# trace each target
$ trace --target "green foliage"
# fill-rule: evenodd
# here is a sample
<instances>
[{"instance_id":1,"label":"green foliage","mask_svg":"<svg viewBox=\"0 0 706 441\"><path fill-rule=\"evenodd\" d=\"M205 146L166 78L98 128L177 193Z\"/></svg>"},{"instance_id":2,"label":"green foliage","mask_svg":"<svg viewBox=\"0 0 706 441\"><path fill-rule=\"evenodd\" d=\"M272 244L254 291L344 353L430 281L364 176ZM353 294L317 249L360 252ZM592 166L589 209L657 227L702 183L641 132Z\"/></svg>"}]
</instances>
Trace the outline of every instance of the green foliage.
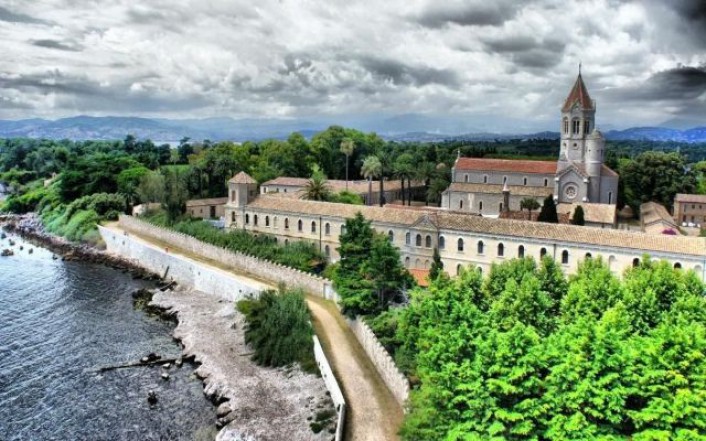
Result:
<instances>
[{"instance_id":1,"label":"green foliage","mask_svg":"<svg viewBox=\"0 0 706 441\"><path fill-rule=\"evenodd\" d=\"M414 285L414 280L401 263L399 251L389 240L387 236L375 233L367 220L358 212L354 218L346 220L345 230L339 239L340 245L338 249L341 259L333 277L334 287L341 297L340 303L344 313L350 316L363 315L384 311L393 300L405 289Z\"/></svg>"},{"instance_id":2,"label":"green foliage","mask_svg":"<svg viewBox=\"0 0 706 441\"><path fill-rule=\"evenodd\" d=\"M307 371L316 371L316 364L313 351L313 333L309 312L304 297L303 292L280 289L280 292L270 290L262 292L258 298L240 301L237 305L238 310L245 315L247 323L245 331L245 340L254 350L253 360L260 365L274 367L287 366L297 362Z\"/></svg>"},{"instance_id":3,"label":"green foliage","mask_svg":"<svg viewBox=\"0 0 706 441\"><path fill-rule=\"evenodd\" d=\"M520 203L520 206L521 210L527 210L530 217L531 217L531 212L540 208L540 204L539 203L536 199L532 198L523 198Z\"/></svg>"},{"instance_id":4,"label":"green foliage","mask_svg":"<svg viewBox=\"0 0 706 441\"><path fill-rule=\"evenodd\" d=\"M325 263L325 258L312 243L301 241L295 241L283 246L278 245L274 238L264 235L254 235L244 230L221 230L199 219L189 219L172 222L163 211L149 214L143 218L157 225L171 229L196 238L204 242L234 251L240 252L271 261L307 272L320 272Z\"/></svg>"},{"instance_id":5,"label":"green foliage","mask_svg":"<svg viewBox=\"0 0 706 441\"><path fill-rule=\"evenodd\" d=\"M571 221L573 225L581 226L585 225L584 212L584 211L581 205L580 205L575 208Z\"/></svg>"},{"instance_id":6,"label":"green foliage","mask_svg":"<svg viewBox=\"0 0 706 441\"><path fill-rule=\"evenodd\" d=\"M303 191L302 198L307 200L326 201L331 198L331 190L329 185L328 185L326 177L317 165L313 165L312 168L312 173L310 178L304 186Z\"/></svg>"},{"instance_id":7,"label":"green foliage","mask_svg":"<svg viewBox=\"0 0 706 441\"><path fill-rule=\"evenodd\" d=\"M340 203L354 205L363 205L364 203L363 198L359 195L355 193L345 190L338 193L333 193L329 195L328 200L330 202L336 203Z\"/></svg>"},{"instance_id":8,"label":"green foliage","mask_svg":"<svg viewBox=\"0 0 706 441\"><path fill-rule=\"evenodd\" d=\"M703 439L706 428L706 302L703 285L694 273L674 269L667 263L643 259L639 266L627 271L621 283L600 259L586 259L566 282L545 257L539 268L530 258L495 264L484 283L476 271L465 271L456 279L437 278L427 290L414 289L409 306L394 317L384 317L374 329L388 336L396 361L419 387L411 392L408 411L401 432L403 439L492 440L580 440L590 439L621 440ZM398 330L394 339L389 338L390 329Z\"/></svg>"},{"instance_id":9,"label":"green foliage","mask_svg":"<svg viewBox=\"0 0 706 441\"><path fill-rule=\"evenodd\" d=\"M558 223L558 216L554 200L553 195L550 195L545 198L540 212L537 219L539 222L554 223Z\"/></svg>"},{"instance_id":10,"label":"green foliage","mask_svg":"<svg viewBox=\"0 0 706 441\"><path fill-rule=\"evenodd\" d=\"M438 248L435 247L434 249L432 262L429 273L429 280L434 280L442 274L446 274L443 271L444 266L439 253Z\"/></svg>"}]
</instances>

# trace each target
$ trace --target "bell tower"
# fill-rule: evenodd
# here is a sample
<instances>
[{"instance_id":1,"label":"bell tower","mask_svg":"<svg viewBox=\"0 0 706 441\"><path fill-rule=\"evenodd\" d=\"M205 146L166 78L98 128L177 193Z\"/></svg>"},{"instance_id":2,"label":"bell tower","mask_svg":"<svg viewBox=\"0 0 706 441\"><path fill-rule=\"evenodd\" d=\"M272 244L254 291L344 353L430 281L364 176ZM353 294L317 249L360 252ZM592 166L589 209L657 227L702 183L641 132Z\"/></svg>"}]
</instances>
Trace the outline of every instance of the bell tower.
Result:
<instances>
[{"instance_id":1,"label":"bell tower","mask_svg":"<svg viewBox=\"0 0 706 441\"><path fill-rule=\"evenodd\" d=\"M557 172L561 171L572 163L583 163L586 158L587 147L586 142L595 127L595 115L596 107L595 102L591 98L583 81L579 66L579 74L561 110L561 125L560 129L561 137L560 154Z\"/></svg>"}]
</instances>

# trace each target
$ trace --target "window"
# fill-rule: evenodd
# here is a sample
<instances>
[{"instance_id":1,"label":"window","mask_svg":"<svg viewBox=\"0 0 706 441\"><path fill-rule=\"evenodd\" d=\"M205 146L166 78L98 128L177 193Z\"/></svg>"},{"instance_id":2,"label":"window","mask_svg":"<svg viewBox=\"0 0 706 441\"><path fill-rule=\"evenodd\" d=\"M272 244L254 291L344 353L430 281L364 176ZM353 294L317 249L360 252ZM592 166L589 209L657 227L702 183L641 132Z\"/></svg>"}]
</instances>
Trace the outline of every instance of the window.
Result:
<instances>
[{"instance_id":1,"label":"window","mask_svg":"<svg viewBox=\"0 0 706 441\"><path fill-rule=\"evenodd\" d=\"M613 193L611 192L609 192L608 195L608 204L612 204Z\"/></svg>"},{"instance_id":2,"label":"window","mask_svg":"<svg viewBox=\"0 0 706 441\"><path fill-rule=\"evenodd\" d=\"M562 253L562 264L566 265L569 264L569 252L566 250L565 249Z\"/></svg>"},{"instance_id":3,"label":"window","mask_svg":"<svg viewBox=\"0 0 706 441\"><path fill-rule=\"evenodd\" d=\"M298 231L301 232L303 231L303 223L301 219L299 219L298 222Z\"/></svg>"},{"instance_id":4,"label":"window","mask_svg":"<svg viewBox=\"0 0 706 441\"><path fill-rule=\"evenodd\" d=\"M431 248L432 244L432 239L430 235L427 235L425 238L425 247L427 248Z\"/></svg>"},{"instance_id":5,"label":"window","mask_svg":"<svg viewBox=\"0 0 706 441\"><path fill-rule=\"evenodd\" d=\"M410 245L411 243L411 235L408 231L405 236L405 243L406 245Z\"/></svg>"},{"instance_id":6,"label":"window","mask_svg":"<svg viewBox=\"0 0 706 441\"><path fill-rule=\"evenodd\" d=\"M464 182L467 183L469 182L469 175L467 174L465 174L464 178Z\"/></svg>"},{"instance_id":7,"label":"window","mask_svg":"<svg viewBox=\"0 0 706 441\"><path fill-rule=\"evenodd\" d=\"M477 244L477 253L479 254L483 254L484 252L484 245L483 241L479 241Z\"/></svg>"},{"instance_id":8,"label":"window","mask_svg":"<svg viewBox=\"0 0 706 441\"><path fill-rule=\"evenodd\" d=\"M526 177L524 177L523 180L523 185L526 186L527 186L527 183L528 181Z\"/></svg>"},{"instance_id":9,"label":"window","mask_svg":"<svg viewBox=\"0 0 706 441\"><path fill-rule=\"evenodd\" d=\"M410 262L410 258L408 257L406 257L404 261L405 267L405 268L409 268Z\"/></svg>"},{"instance_id":10,"label":"window","mask_svg":"<svg viewBox=\"0 0 706 441\"><path fill-rule=\"evenodd\" d=\"M284 244L286 247L289 243L289 240L287 239L285 239Z\"/></svg>"},{"instance_id":11,"label":"window","mask_svg":"<svg viewBox=\"0 0 706 441\"><path fill-rule=\"evenodd\" d=\"M485 184L489 183L488 182L488 176L486 175L484 175L483 182Z\"/></svg>"},{"instance_id":12,"label":"window","mask_svg":"<svg viewBox=\"0 0 706 441\"><path fill-rule=\"evenodd\" d=\"M499 212L503 212L503 204L501 201L499 204Z\"/></svg>"},{"instance_id":13,"label":"window","mask_svg":"<svg viewBox=\"0 0 706 441\"><path fill-rule=\"evenodd\" d=\"M504 176L503 179L503 184L507 183L507 178L508 180L507 176Z\"/></svg>"},{"instance_id":14,"label":"window","mask_svg":"<svg viewBox=\"0 0 706 441\"><path fill-rule=\"evenodd\" d=\"M459 209L462 210L463 208L463 200L459 200Z\"/></svg>"},{"instance_id":15,"label":"window","mask_svg":"<svg viewBox=\"0 0 706 441\"><path fill-rule=\"evenodd\" d=\"M580 122L578 119L574 119L572 122L572 133L575 134L579 134L580 132Z\"/></svg>"},{"instance_id":16,"label":"window","mask_svg":"<svg viewBox=\"0 0 706 441\"><path fill-rule=\"evenodd\" d=\"M415 241L416 246L421 247L422 245L422 237L419 233L418 235L417 233Z\"/></svg>"},{"instance_id":17,"label":"window","mask_svg":"<svg viewBox=\"0 0 706 441\"><path fill-rule=\"evenodd\" d=\"M340 235L342 235L346 233L346 227L344 223L342 226L341 224L340 231Z\"/></svg>"},{"instance_id":18,"label":"window","mask_svg":"<svg viewBox=\"0 0 706 441\"><path fill-rule=\"evenodd\" d=\"M316 233L316 223L317 222L313 221L311 223L311 233Z\"/></svg>"},{"instance_id":19,"label":"window","mask_svg":"<svg viewBox=\"0 0 706 441\"><path fill-rule=\"evenodd\" d=\"M438 240L439 241L438 246L440 250L446 249L445 248L445 238L444 236L440 236Z\"/></svg>"},{"instance_id":20,"label":"window","mask_svg":"<svg viewBox=\"0 0 706 441\"><path fill-rule=\"evenodd\" d=\"M236 222L236 214L234 210L232 213L231 211L231 220L232 222Z\"/></svg>"},{"instance_id":21,"label":"window","mask_svg":"<svg viewBox=\"0 0 706 441\"><path fill-rule=\"evenodd\" d=\"M632 263L633 267L638 267L640 264L640 259L638 258L634 258Z\"/></svg>"},{"instance_id":22,"label":"window","mask_svg":"<svg viewBox=\"0 0 706 441\"><path fill-rule=\"evenodd\" d=\"M274 228L277 228L278 224L278 218L276 215L273 219L273 224Z\"/></svg>"},{"instance_id":23,"label":"window","mask_svg":"<svg viewBox=\"0 0 706 441\"><path fill-rule=\"evenodd\" d=\"M253 220L254 226L258 226L258 215L254 215Z\"/></svg>"},{"instance_id":24,"label":"window","mask_svg":"<svg viewBox=\"0 0 706 441\"><path fill-rule=\"evenodd\" d=\"M677 262L674 265L674 269L681 269L682 267L681 263Z\"/></svg>"},{"instance_id":25,"label":"window","mask_svg":"<svg viewBox=\"0 0 706 441\"><path fill-rule=\"evenodd\" d=\"M235 191L231 191L231 201L235 201L236 197L236 193Z\"/></svg>"},{"instance_id":26,"label":"window","mask_svg":"<svg viewBox=\"0 0 706 441\"><path fill-rule=\"evenodd\" d=\"M394 232L391 230L389 230L388 233L388 238L391 243L395 242L394 241Z\"/></svg>"},{"instance_id":27,"label":"window","mask_svg":"<svg viewBox=\"0 0 706 441\"><path fill-rule=\"evenodd\" d=\"M584 134L589 134L590 132L590 121L586 120L583 121L584 125Z\"/></svg>"},{"instance_id":28,"label":"window","mask_svg":"<svg viewBox=\"0 0 706 441\"><path fill-rule=\"evenodd\" d=\"M523 245L520 245L518 248L518 258L524 258L525 254L525 249Z\"/></svg>"},{"instance_id":29,"label":"window","mask_svg":"<svg viewBox=\"0 0 706 441\"><path fill-rule=\"evenodd\" d=\"M330 229L331 231L330 225L331 224L327 222L325 225L325 235L330 235Z\"/></svg>"},{"instance_id":30,"label":"window","mask_svg":"<svg viewBox=\"0 0 706 441\"><path fill-rule=\"evenodd\" d=\"M425 260L424 265L424 269L429 269L429 260Z\"/></svg>"},{"instance_id":31,"label":"window","mask_svg":"<svg viewBox=\"0 0 706 441\"><path fill-rule=\"evenodd\" d=\"M270 226L270 221L269 216L266 216L265 219L265 226L268 227Z\"/></svg>"},{"instance_id":32,"label":"window","mask_svg":"<svg viewBox=\"0 0 706 441\"><path fill-rule=\"evenodd\" d=\"M569 123L568 118L564 118L563 121L563 130L565 134L568 134L569 130Z\"/></svg>"},{"instance_id":33,"label":"window","mask_svg":"<svg viewBox=\"0 0 706 441\"><path fill-rule=\"evenodd\" d=\"M544 181L544 186L547 187L548 185L548 179L545 178Z\"/></svg>"},{"instance_id":34,"label":"window","mask_svg":"<svg viewBox=\"0 0 706 441\"><path fill-rule=\"evenodd\" d=\"M588 251L585 255L585 259L588 260L586 259L590 259L592 258L592 254L589 252Z\"/></svg>"},{"instance_id":35,"label":"window","mask_svg":"<svg viewBox=\"0 0 706 441\"><path fill-rule=\"evenodd\" d=\"M497 247L497 253L498 257L503 257L504 255L504 246L501 242Z\"/></svg>"},{"instance_id":36,"label":"window","mask_svg":"<svg viewBox=\"0 0 706 441\"><path fill-rule=\"evenodd\" d=\"M250 221L250 219L249 214L246 214L245 217L245 221L246 225L249 225Z\"/></svg>"},{"instance_id":37,"label":"window","mask_svg":"<svg viewBox=\"0 0 706 441\"><path fill-rule=\"evenodd\" d=\"M463 268L461 264L458 264L456 268L456 273L457 275L461 275Z\"/></svg>"},{"instance_id":38,"label":"window","mask_svg":"<svg viewBox=\"0 0 706 441\"><path fill-rule=\"evenodd\" d=\"M459 252L463 252L464 250L464 242L462 238L459 238L457 244L457 249Z\"/></svg>"},{"instance_id":39,"label":"window","mask_svg":"<svg viewBox=\"0 0 706 441\"><path fill-rule=\"evenodd\" d=\"M289 222L288 218L285 218L284 223L284 227L287 231L289 228Z\"/></svg>"},{"instance_id":40,"label":"window","mask_svg":"<svg viewBox=\"0 0 706 441\"><path fill-rule=\"evenodd\" d=\"M328 245L327 244L324 248L325 255L328 257L330 257L330 246Z\"/></svg>"},{"instance_id":41,"label":"window","mask_svg":"<svg viewBox=\"0 0 706 441\"><path fill-rule=\"evenodd\" d=\"M540 253L540 258L544 258L542 257L546 256L547 252L546 248L541 248Z\"/></svg>"},{"instance_id":42,"label":"window","mask_svg":"<svg viewBox=\"0 0 706 441\"><path fill-rule=\"evenodd\" d=\"M483 207L483 203L481 200L479 203L479 211L482 211Z\"/></svg>"}]
</instances>

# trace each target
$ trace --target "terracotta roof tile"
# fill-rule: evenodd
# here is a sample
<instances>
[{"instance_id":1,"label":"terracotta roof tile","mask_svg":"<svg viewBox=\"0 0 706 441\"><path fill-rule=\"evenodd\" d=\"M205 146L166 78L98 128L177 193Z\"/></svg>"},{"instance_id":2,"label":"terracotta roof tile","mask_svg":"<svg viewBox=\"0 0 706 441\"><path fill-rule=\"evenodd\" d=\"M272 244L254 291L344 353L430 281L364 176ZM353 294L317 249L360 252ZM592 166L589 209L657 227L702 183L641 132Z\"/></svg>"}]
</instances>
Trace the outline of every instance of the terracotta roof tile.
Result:
<instances>
[{"instance_id":1,"label":"terracotta roof tile","mask_svg":"<svg viewBox=\"0 0 706 441\"><path fill-rule=\"evenodd\" d=\"M706 203L706 195L688 194L677 194L675 198L675 202L690 203Z\"/></svg>"},{"instance_id":2,"label":"terracotta roof tile","mask_svg":"<svg viewBox=\"0 0 706 441\"><path fill-rule=\"evenodd\" d=\"M578 203L574 204L566 203L561 203L557 205L557 213L562 214L567 214L571 218L577 206L582 206L584 213L584 218L586 222L609 224L614 224L616 219L617 209L616 205L609 204L587 203Z\"/></svg>"},{"instance_id":3,"label":"terracotta roof tile","mask_svg":"<svg viewBox=\"0 0 706 441\"><path fill-rule=\"evenodd\" d=\"M257 183L251 176L246 173L242 171L241 172L237 174L228 181L229 183L246 184L255 184Z\"/></svg>"},{"instance_id":4,"label":"terracotta roof tile","mask_svg":"<svg viewBox=\"0 0 706 441\"><path fill-rule=\"evenodd\" d=\"M459 158L456 163L455 167L456 171L462 170L489 171L516 173L555 174L557 169L557 161L518 160L498 159L476 158Z\"/></svg>"},{"instance_id":5,"label":"terracotta roof tile","mask_svg":"<svg viewBox=\"0 0 706 441\"><path fill-rule=\"evenodd\" d=\"M429 286L428 275L429 277L430 270L426 269L408 269L409 273L413 276L419 286L425 287Z\"/></svg>"},{"instance_id":6,"label":"terracotta roof tile","mask_svg":"<svg viewBox=\"0 0 706 441\"><path fill-rule=\"evenodd\" d=\"M566 99L563 107L562 108L562 112L566 112L570 111L574 104L578 102L582 110L595 110L595 104L591 98L583 81L581 74L579 74L573 87Z\"/></svg>"}]
</instances>

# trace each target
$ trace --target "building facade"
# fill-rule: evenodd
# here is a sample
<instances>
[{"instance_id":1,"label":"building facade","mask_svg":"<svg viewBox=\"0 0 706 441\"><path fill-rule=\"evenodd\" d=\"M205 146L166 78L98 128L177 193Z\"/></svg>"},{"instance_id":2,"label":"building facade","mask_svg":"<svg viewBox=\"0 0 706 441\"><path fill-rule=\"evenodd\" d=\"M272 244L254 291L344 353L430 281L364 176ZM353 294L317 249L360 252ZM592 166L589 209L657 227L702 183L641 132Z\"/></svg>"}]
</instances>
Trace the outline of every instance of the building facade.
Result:
<instances>
[{"instance_id":1,"label":"building facade","mask_svg":"<svg viewBox=\"0 0 706 441\"><path fill-rule=\"evenodd\" d=\"M673 210L674 215L674 219L679 225L687 227L694 227L703 228L706 224L706 195L684 194L677 194L675 198Z\"/></svg>"},{"instance_id":2,"label":"building facade","mask_svg":"<svg viewBox=\"0 0 706 441\"><path fill-rule=\"evenodd\" d=\"M561 110L561 128L560 153L558 161L540 161L473 158L458 158L452 169L452 185L442 194L442 206L454 210L495 217L504 210L519 211L521 199L534 198L541 204L546 196L552 194L556 203L578 205L587 203L615 205L617 201L618 175L603 163L605 154L605 138L595 127L596 104L590 97L580 73ZM509 204L503 204L502 187L508 185L511 193Z\"/></svg>"}]
</instances>

